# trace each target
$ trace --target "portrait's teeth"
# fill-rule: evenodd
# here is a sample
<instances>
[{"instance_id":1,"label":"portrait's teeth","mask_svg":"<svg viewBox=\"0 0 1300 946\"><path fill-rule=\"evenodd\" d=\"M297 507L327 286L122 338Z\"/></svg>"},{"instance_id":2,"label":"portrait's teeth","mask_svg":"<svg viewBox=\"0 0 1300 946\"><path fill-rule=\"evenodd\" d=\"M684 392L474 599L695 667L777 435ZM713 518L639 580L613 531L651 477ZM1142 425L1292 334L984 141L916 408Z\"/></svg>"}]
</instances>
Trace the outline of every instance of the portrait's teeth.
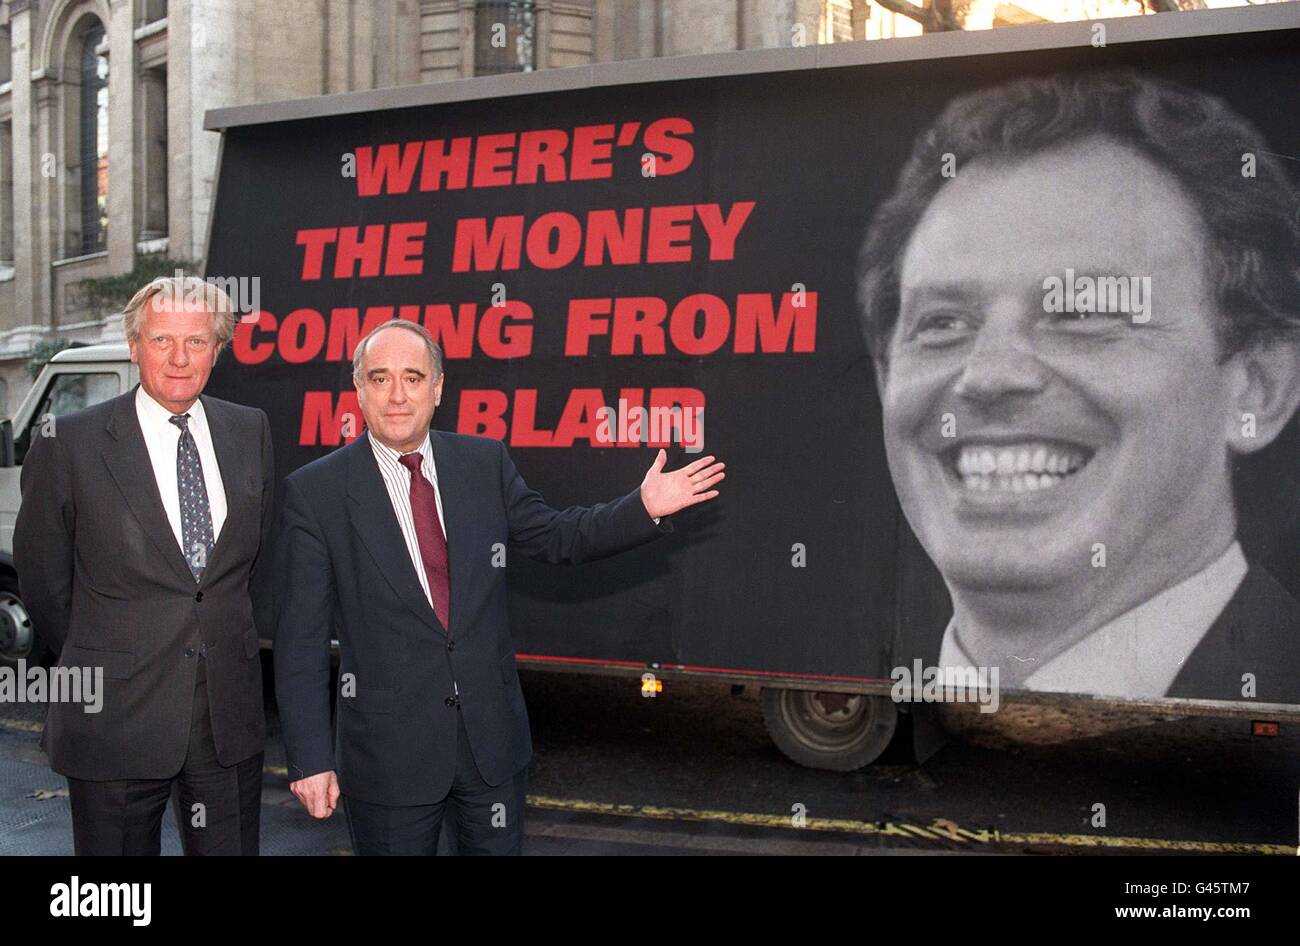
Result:
<instances>
[{"instance_id":1,"label":"portrait's teeth","mask_svg":"<svg viewBox=\"0 0 1300 946\"><path fill-rule=\"evenodd\" d=\"M966 490L984 492L991 491L1012 493L1033 492L1051 488L1084 466L1089 458L1076 450L1035 442L1027 442L1011 446L975 445L964 446L956 453L956 471Z\"/></svg>"}]
</instances>

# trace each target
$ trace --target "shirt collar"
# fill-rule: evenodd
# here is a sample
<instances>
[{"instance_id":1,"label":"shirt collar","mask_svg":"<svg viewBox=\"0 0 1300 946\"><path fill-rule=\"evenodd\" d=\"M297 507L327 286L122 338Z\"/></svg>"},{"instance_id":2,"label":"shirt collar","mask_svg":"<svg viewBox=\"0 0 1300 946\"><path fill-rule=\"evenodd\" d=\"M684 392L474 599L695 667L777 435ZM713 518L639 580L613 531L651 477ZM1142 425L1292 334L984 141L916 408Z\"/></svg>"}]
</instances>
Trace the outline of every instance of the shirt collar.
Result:
<instances>
[{"instance_id":1,"label":"shirt collar","mask_svg":"<svg viewBox=\"0 0 1300 946\"><path fill-rule=\"evenodd\" d=\"M179 429L170 422L172 417L179 416L168 409L147 393L142 385L137 385L135 402L138 415L150 424L160 429L175 431ZM206 428L206 417L201 398L197 398L186 412L190 418L189 429Z\"/></svg>"},{"instance_id":2,"label":"shirt collar","mask_svg":"<svg viewBox=\"0 0 1300 946\"><path fill-rule=\"evenodd\" d=\"M1249 569L1239 542L1234 541L1220 557L1189 578L1163 591L1102 626L1032 672L1022 685L1026 690L1118 696L1138 699L1163 697L1189 657L1231 599ZM955 616L945 630L940 655L940 666L970 666L974 664L957 642Z\"/></svg>"},{"instance_id":3,"label":"shirt collar","mask_svg":"<svg viewBox=\"0 0 1300 946\"><path fill-rule=\"evenodd\" d=\"M400 458L404 454L382 443L367 428L367 436L377 460L387 458L391 463L400 465ZM433 472L433 479L436 483L436 472L431 445L431 434L427 433L418 450L422 457L422 467L427 465Z\"/></svg>"}]
</instances>

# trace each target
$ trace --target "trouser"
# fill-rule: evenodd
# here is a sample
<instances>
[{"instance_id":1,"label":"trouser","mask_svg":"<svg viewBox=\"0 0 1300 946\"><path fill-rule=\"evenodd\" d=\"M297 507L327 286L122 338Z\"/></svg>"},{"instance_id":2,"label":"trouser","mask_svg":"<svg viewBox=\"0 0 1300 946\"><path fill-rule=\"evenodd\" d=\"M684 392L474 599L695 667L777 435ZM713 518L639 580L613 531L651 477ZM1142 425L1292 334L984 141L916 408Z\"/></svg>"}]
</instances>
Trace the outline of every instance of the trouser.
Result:
<instances>
[{"instance_id":1,"label":"trouser","mask_svg":"<svg viewBox=\"0 0 1300 946\"><path fill-rule=\"evenodd\" d=\"M161 847L161 826L168 799L172 798L183 850L186 855L258 855L263 752L226 768L219 763L211 727L205 658L198 658L188 752L180 772L170 778L96 781L68 778L73 824L74 848L77 855L159 855Z\"/></svg>"},{"instance_id":2,"label":"trouser","mask_svg":"<svg viewBox=\"0 0 1300 946\"><path fill-rule=\"evenodd\" d=\"M464 855L519 855L522 850L524 809L526 801L527 766L498 786L489 786L483 780L475 763L461 714L458 709L457 765L451 789L446 797L434 804L410 806L389 806L343 796L354 851L359 855L436 855L444 817L450 808L458 853Z\"/></svg>"}]
</instances>

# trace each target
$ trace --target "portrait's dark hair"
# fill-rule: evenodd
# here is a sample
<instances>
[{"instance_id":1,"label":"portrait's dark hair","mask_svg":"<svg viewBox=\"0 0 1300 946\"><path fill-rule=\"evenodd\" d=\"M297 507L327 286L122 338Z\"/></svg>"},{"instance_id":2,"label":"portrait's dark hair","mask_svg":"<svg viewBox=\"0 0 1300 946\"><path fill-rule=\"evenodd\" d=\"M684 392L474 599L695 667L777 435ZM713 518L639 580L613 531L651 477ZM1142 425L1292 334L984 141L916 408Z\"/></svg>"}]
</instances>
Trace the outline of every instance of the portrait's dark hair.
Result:
<instances>
[{"instance_id":1,"label":"portrait's dark hair","mask_svg":"<svg viewBox=\"0 0 1300 946\"><path fill-rule=\"evenodd\" d=\"M1300 338L1300 195L1279 160L1270 154L1261 132L1219 99L1171 82L1124 71L1081 76L1055 75L1017 80L956 97L917 140L894 189L870 222L858 259L858 293L866 342L879 368L886 366L889 340L899 314L899 264L920 217L948 179L941 174L945 153L954 155L958 172L976 162L1012 164L1046 150L1101 136L1134 148L1176 179L1202 219L1208 238L1206 253L1208 275L1222 319L1217 331L1222 360L1253 345ZM1243 154L1254 155L1256 177L1243 176Z\"/></svg>"}]
</instances>

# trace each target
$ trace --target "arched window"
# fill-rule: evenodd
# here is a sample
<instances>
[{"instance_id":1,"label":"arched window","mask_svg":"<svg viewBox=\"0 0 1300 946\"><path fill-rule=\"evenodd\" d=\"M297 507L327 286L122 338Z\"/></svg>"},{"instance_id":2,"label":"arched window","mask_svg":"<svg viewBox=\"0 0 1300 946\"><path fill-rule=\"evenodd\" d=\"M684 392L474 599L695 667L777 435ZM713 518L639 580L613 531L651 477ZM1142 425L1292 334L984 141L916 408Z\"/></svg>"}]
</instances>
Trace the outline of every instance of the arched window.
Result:
<instances>
[{"instance_id":1,"label":"arched window","mask_svg":"<svg viewBox=\"0 0 1300 946\"><path fill-rule=\"evenodd\" d=\"M80 252L85 255L106 249L108 221L108 57L97 50L105 40L104 27L97 18L88 17L78 32L78 71L79 97L77 121L77 152L79 167Z\"/></svg>"}]
</instances>

